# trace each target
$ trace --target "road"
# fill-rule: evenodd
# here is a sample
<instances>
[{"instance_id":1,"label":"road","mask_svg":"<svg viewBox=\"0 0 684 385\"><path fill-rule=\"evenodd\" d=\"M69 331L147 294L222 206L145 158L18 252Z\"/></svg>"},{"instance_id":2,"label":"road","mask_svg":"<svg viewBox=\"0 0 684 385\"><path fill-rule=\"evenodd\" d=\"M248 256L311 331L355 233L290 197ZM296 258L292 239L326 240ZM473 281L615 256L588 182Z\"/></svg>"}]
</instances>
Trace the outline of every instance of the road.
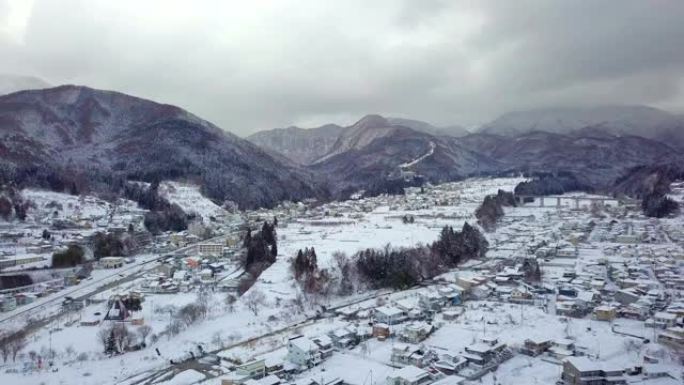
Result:
<instances>
[{"instance_id":1,"label":"road","mask_svg":"<svg viewBox=\"0 0 684 385\"><path fill-rule=\"evenodd\" d=\"M189 369L193 369L202 373L206 376L205 381L219 376L223 374L217 375L213 366L200 362L209 355L215 355L219 352L243 346L254 344L261 340L283 334L290 335L295 329L312 324L322 319L320 316L310 316L303 320L295 322L275 330L217 349L208 352L195 358L184 362L173 364L169 364L166 368L154 371L150 371L148 376L143 376L144 372L134 374L118 382L117 384L136 385L149 385L156 379L160 378L171 372L177 373L183 370ZM357 304L393 293L393 291L383 290L365 296L341 303L329 308L328 311L334 311L349 306Z\"/></svg>"},{"instance_id":2,"label":"road","mask_svg":"<svg viewBox=\"0 0 684 385\"><path fill-rule=\"evenodd\" d=\"M44 311L46 307L61 303L65 297L70 296L80 300L85 300L95 295L111 288L130 281L141 276L155 267L158 261L165 258L162 254L156 257L140 263L134 263L120 270L95 280L82 282L74 287L60 291L51 296L36 301L29 305L23 306L11 312L3 313L0 317L0 323L3 323L15 320L22 316L30 316L32 312ZM208 243L220 240L224 240L229 234L225 234L198 242L174 250L164 255L181 253L193 248L202 243ZM93 290L82 294L82 292L93 287Z\"/></svg>"}]
</instances>

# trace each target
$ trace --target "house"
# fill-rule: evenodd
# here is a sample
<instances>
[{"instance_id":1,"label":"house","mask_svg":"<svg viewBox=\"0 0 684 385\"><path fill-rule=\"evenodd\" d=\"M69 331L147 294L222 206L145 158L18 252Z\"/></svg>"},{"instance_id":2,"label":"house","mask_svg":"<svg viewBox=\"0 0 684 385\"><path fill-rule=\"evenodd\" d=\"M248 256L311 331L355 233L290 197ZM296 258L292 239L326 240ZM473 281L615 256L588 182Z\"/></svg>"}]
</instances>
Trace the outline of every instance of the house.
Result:
<instances>
[{"instance_id":1,"label":"house","mask_svg":"<svg viewBox=\"0 0 684 385\"><path fill-rule=\"evenodd\" d=\"M207 268L200 271L199 276L200 280L204 283L209 283L214 281L214 274L213 270Z\"/></svg>"},{"instance_id":2,"label":"house","mask_svg":"<svg viewBox=\"0 0 684 385\"><path fill-rule=\"evenodd\" d=\"M576 301L558 301L556 304L556 314L558 315L572 317L580 317L584 315L582 309L577 305Z\"/></svg>"},{"instance_id":3,"label":"house","mask_svg":"<svg viewBox=\"0 0 684 385\"><path fill-rule=\"evenodd\" d=\"M379 323L383 323L389 325L393 325L402 322L406 319L405 313L400 309L396 307L390 306L382 306L375 309L374 314L375 321Z\"/></svg>"},{"instance_id":4,"label":"house","mask_svg":"<svg viewBox=\"0 0 684 385\"><path fill-rule=\"evenodd\" d=\"M510 358L511 354L507 349L506 345L498 342L498 340L494 339L473 344L465 347L465 352L463 355L469 362L475 365L483 366L488 364L493 361L501 362L506 359Z\"/></svg>"},{"instance_id":5,"label":"house","mask_svg":"<svg viewBox=\"0 0 684 385\"><path fill-rule=\"evenodd\" d=\"M434 368L447 375L452 375L457 373L468 365L468 361L464 358L457 354L448 353L444 353L439 356L439 360L431 365L434 367Z\"/></svg>"},{"instance_id":6,"label":"house","mask_svg":"<svg viewBox=\"0 0 684 385\"><path fill-rule=\"evenodd\" d=\"M418 345L412 344L397 343L392 348L392 353L390 359L392 363L404 365L411 365L419 367L425 367L431 362L436 360L439 358L434 353Z\"/></svg>"},{"instance_id":7,"label":"house","mask_svg":"<svg viewBox=\"0 0 684 385\"><path fill-rule=\"evenodd\" d=\"M664 328L668 328L674 326L677 320L677 314L673 313L665 312L656 312L653 317L655 324L659 327Z\"/></svg>"},{"instance_id":8,"label":"house","mask_svg":"<svg viewBox=\"0 0 684 385\"><path fill-rule=\"evenodd\" d=\"M311 339L318 346L320 354L321 359L325 359L331 357L333 352L333 341L329 336L325 335L321 335Z\"/></svg>"},{"instance_id":9,"label":"house","mask_svg":"<svg viewBox=\"0 0 684 385\"><path fill-rule=\"evenodd\" d=\"M545 352L550 348L552 344L550 340L536 337L528 338L524 342L523 348L521 349L521 353L531 356L537 356Z\"/></svg>"},{"instance_id":10,"label":"house","mask_svg":"<svg viewBox=\"0 0 684 385\"><path fill-rule=\"evenodd\" d=\"M627 289L623 289L616 292L614 298L616 301L625 306L629 305L639 300L643 294L639 289L633 288L629 288Z\"/></svg>"},{"instance_id":11,"label":"house","mask_svg":"<svg viewBox=\"0 0 684 385\"><path fill-rule=\"evenodd\" d=\"M386 382L387 385L426 385L433 382L429 372L414 366L410 365L395 371L387 377Z\"/></svg>"},{"instance_id":12,"label":"house","mask_svg":"<svg viewBox=\"0 0 684 385\"><path fill-rule=\"evenodd\" d=\"M426 292L421 292L419 295L419 303L422 309L429 311L438 311L442 309L446 304L445 298L441 295L435 290L431 290Z\"/></svg>"},{"instance_id":13,"label":"house","mask_svg":"<svg viewBox=\"0 0 684 385\"><path fill-rule=\"evenodd\" d=\"M319 346L309 339L300 335L289 339L287 344L288 352L287 357L290 362L301 367L307 367L309 368L318 365L322 360Z\"/></svg>"},{"instance_id":14,"label":"house","mask_svg":"<svg viewBox=\"0 0 684 385\"><path fill-rule=\"evenodd\" d=\"M99 261L100 266L104 268L110 269L111 268L119 268L123 266L124 264L124 258L122 257L102 257Z\"/></svg>"},{"instance_id":15,"label":"house","mask_svg":"<svg viewBox=\"0 0 684 385\"><path fill-rule=\"evenodd\" d=\"M684 347L684 327L671 327L659 333L657 338L658 342L669 345L682 348Z\"/></svg>"},{"instance_id":16,"label":"house","mask_svg":"<svg viewBox=\"0 0 684 385\"><path fill-rule=\"evenodd\" d=\"M385 340L385 339L390 337L390 329L389 325L382 323L376 323L373 325L372 332L372 337L376 338L379 340Z\"/></svg>"},{"instance_id":17,"label":"house","mask_svg":"<svg viewBox=\"0 0 684 385\"><path fill-rule=\"evenodd\" d=\"M612 321L616 318L617 314L617 308L613 306L604 305L595 308L593 312L594 318L600 321L608 321L608 322Z\"/></svg>"},{"instance_id":18,"label":"house","mask_svg":"<svg viewBox=\"0 0 684 385\"><path fill-rule=\"evenodd\" d=\"M455 320L461 315L464 313L464 309L459 307L456 307L442 312L442 319L445 321L451 321Z\"/></svg>"},{"instance_id":19,"label":"house","mask_svg":"<svg viewBox=\"0 0 684 385\"><path fill-rule=\"evenodd\" d=\"M9 295L5 295L1 300L0 306L0 310L3 312L7 312L16 309L17 305L16 300L13 296Z\"/></svg>"},{"instance_id":20,"label":"house","mask_svg":"<svg viewBox=\"0 0 684 385\"><path fill-rule=\"evenodd\" d=\"M548 350L548 353L552 356L561 359L569 357L575 355L575 341L570 339L563 338L559 339L554 339L551 344L551 346Z\"/></svg>"},{"instance_id":21,"label":"house","mask_svg":"<svg viewBox=\"0 0 684 385\"><path fill-rule=\"evenodd\" d=\"M236 366L230 374L221 378L221 385L237 385L242 384L251 379L259 379L264 377L266 373L265 359L261 359L252 361Z\"/></svg>"},{"instance_id":22,"label":"house","mask_svg":"<svg viewBox=\"0 0 684 385\"><path fill-rule=\"evenodd\" d=\"M338 348L348 348L354 345L358 342L358 336L356 332L353 328L349 327L342 327L329 332L328 336L329 335L332 340L333 345Z\"/></svg>"},{"instance_id":23,"label":"house","mask_svg":"<svg viewBox=\"0 0 684 385\"><path fill-rule=\"evenodd\" d=\"M594 362L585 357L569 357L563 361L563 366L562 379L566 385L612 385L627 384L626 378L623 375L623 369L614 367L598 362Z\"/></svg>"},{"instance_id":24,"label":"house","mask_svg":"<svg viewBox=\"0 0 684 385\"><path fill-rule=\"evenodd\" d=\"M413 322L405 325L402 329L399 334L400 340L411 343L417 343L421 342L427 338L431 334L434 329L432 325L425 322Z\"/></svg>"},{"instance_id":25,"label":"house","mask_svg":"<svg viewBox=\"0 0 684 385\"><path fill-rule=\"evenodd\" d=\"M533 303L534 299L532 293L528 292L529 291L524 291L518 288L514 288L511 292L510 294L509 301L513 303Z\"/></svg>"},{"instance_id":26,"label":"house","mask_svg":"<svg viewBox=\"0 0 684 385\"><path fill-rule=\"evenodd\" d=\"M448 305L458 305L462 303L464 292L465 294L465 289L455 284L448 284L450 285L443 286L438 288L437 291L440 295L446 299Z\"/></svg>"}]
</instances>

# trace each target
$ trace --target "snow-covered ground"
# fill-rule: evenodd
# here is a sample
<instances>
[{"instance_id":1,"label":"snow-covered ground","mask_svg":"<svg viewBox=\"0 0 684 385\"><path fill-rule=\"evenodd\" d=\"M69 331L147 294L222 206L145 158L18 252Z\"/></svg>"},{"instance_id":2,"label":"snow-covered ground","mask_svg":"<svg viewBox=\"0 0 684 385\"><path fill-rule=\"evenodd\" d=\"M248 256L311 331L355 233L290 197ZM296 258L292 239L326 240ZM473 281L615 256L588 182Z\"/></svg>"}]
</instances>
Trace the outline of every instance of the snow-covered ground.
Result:
<instances>
[{"instance_id":1,"label":"snow-covered ground","mask_svg":"<svg viewBox=\"0 0 684 385\"><path fill-rule=\"evenodd\" d=\"M123 384L132 385L145 378L155 378L154 383L169 385L218 384L219 378L204 372L169 365L169 361L196 350L198 345L227 359L245 361L261 357L285 358L287 337L300 333L312 338L348 324L338 318L315 318L316 307L309 303L297 304L301 292L290 271L291 259L300 248L315 247L320 268L334 268L334 253L341 252L349 256L364 248L381 248L388 244L399 247L433 242L445 224L458 229L466 222L475 223L474 212L485 196L500 189L511 191L522 178L476 179L427 188L425 193L414 190L405 196L330 203L285 220L278 228L278 255L275 263L263 272L253 287L230 308L225 303L226 293L215 292L210 295L208 318L170 337L162 333L170 323L173 309L199 300L196 291L173 294L146 294L140 315L160 338L149 348L107 358L96 335L102 326L80 326L70 321L92 317L104 311L102 303L90 305L68 319L59 319L32 335L25 352L34 351L42 355L51 347L56 352L55 367L58 371L44 369L26 374L4 372L9 370L21 370L21 364L3 366L0 381L13 384ZM614 238L624 233L618 226L626 219L624 209L611 199L605 203L610 206L592 214L590 196L585 194L567 194L557 208L555 198L547 198L542 208L537 201L513 208L508 208L496 231L485 235L490 242L489 260L473 262L482 266L529 255L528 247L542 243L560 247L579 245L576 258L548 258L543 262L544 282L549 284L561 279L569 270L580 276L595 272L606 276L605 260L618 266L631 261L631 256L604 254L606 248L630 249ZM527 338L557 339L570 338L588 355L603 362L628 367L642 363L645 353L665 349L653 343L636 346L631 341L639 339L612 332L611 326L615 326L632 334L652 339L652 329L645 328L643 321L620 319L613 323L561 317L553 313L556 299L553 295L548 309L489 300L465 302L465 313L455 321L438 321L438 330L423 343L427 346L459 353L485 336L497 338L512 348L520 347ZM351 350L337 351L321 365L295 377L319 379L341 378L351 384L384 384L386 377L397 370L388 362L396 340L380 341L373 339ZM482 377L482 383L513 384L551 384L559 379L563 367L548 360L517 355L501 365L496 372ZM357 293L349 297L331 297L324 302L329 309L347 305L363 309L375 308L380 297L385 303L401 300L416 301L417 294L427 288L398 292L389 291ZM203 216L213 216L220 208L200 195L196 187L164 184L168 199ZM664 220L657 225L636 216L628 220L648 234L658 233L662 227L681 225L681 218ZM139 290L145 277L138 277L98 294L103 300L113 294ZM253 311L248 308L249 297L256 292L265 294L263 304ZM660 236L661 247L681 251L681 247ZM665 354L662 363L675 371L679 367ZM482 274L463 266L459 275ZM449 272L443 278L453 282L457 272ZM414 223L404 223L403 216L413 216ZM575 210L575 197L579 198L579 210ZM270 219L274 213L259 213ZM651 249L657 249L658 243L647 245Z\"/></svg>"},{"instance_id":2,"label":"snow-covered ground","mask_svg":"<svg viewBox=\"0 0 684 385\"><path fill-rule=\"evenodd\" d=\"M212 216L215 218L221 216L226 215L226 211L209 199L202 195L197 185L188 184L176 182L166 181L159 184L159 192L161 196L165 198L171 203L177 204L184 212L197 215L201 217L203 221L208 222Z\"/></svg>"}]
</instances>

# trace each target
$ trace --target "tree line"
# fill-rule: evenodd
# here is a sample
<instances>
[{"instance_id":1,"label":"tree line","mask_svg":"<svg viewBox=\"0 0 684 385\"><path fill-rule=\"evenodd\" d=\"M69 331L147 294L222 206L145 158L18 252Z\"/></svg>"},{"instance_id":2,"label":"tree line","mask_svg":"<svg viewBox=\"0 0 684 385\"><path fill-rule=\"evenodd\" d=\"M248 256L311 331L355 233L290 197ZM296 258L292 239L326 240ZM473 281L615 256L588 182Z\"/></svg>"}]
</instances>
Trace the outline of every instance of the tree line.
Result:
<instances>
[{"instance_id":1,"label":"tree line","mask_svg":"<svg viewBox=\"0 0 684 385\"><path fill-rule=\"evenodd\" d=\"M169 231L179 232L187 229L194 216L185 213L180 206L171 203L159 195L159 179L155 179L148 188L139 183L127 183L124 188L124 196L128 199L132 200L138 203L140 207L149 210L144 217L144 224L146 229L154 234L158 234L162 232Z\"/></svg>"},{"instance_id":2,"label":"tree line","mask_svg":"<svg viewBox=\"0 0 684 385\"><path fill-rule=\"evenodd\" d=\"M475 215L480 225L487 231L491 231L495 229L496 224L504 215L503 207L517 207L515 195L513 193L500 190L499 189L496 195L487 195L484 199L482 204L476 210Z\"/></svg>"},{"instance_id":3,"label":"tree line","mask_svg":"<svg viewBox=\"0 0 684 385\"><path fill-rule=\"evenodd\" d=\"M331 255L336 264L333 268L335 273L319 268L314 248L300 250L292 260L291 268L304 293L326 295L333 293L340 295L348 295L360 288L382 289L380 288L405 289L444 273L470 259L484 257L488 247L488 243L483 235L477 228L465 223L459 232L448 226L444 226L437 240L431 244L411 247L393 247L388 245L381 249L371 248L359 251L350 257L338 252Z\"/></svg>"},{"instance_id":4,"label":"tree line","mask_svg":"<svg viewBox=\"0 0 684 385\"><path fill-rule=\"evenodd\" d=\"M277 246L277 234L276 229L278 220L274 218L273 224L264 221L260 231L253 234L250 228L247 229L243 240L243 247L245 250L242 255L242 263L245 270L248 274L241 280L237 291L241 294L245 293L253 284L263 271L275 262L278 253Z\"/></svg>"}]
</instances>

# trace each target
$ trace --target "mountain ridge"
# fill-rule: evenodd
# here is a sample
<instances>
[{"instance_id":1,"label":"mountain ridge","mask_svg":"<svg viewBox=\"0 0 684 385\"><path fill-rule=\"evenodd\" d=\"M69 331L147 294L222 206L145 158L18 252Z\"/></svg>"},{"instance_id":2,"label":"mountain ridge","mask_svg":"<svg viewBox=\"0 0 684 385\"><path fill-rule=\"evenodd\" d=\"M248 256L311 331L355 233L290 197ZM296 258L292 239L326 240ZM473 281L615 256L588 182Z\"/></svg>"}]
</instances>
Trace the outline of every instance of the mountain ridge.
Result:
<instances>
[{"instance_id":1,"label":"mountain ridge","mask_svg":"<svg viewBox=\"0 0 684 385\"><path fill-rule=\"evenodd\" d=\"M104 91L81 86L67 85L43 90L22 91L0 97L0 123L2 139L0 157L5 171L24 183L50 185L64 188L64 184L76 184L82 189L102 190L111 193L120 188L124 180L189 179L198 182L206 195L218 201L233 200L243 207L271 206L283 200L298 200L308 197L325 197L327 192L320 188L311 173L306 170L282 164L257 146L226 131L178 107L159 103L113 91ZM11 175L4 175L4 179L12 179Z\"/></svg>"}]
</instances>

